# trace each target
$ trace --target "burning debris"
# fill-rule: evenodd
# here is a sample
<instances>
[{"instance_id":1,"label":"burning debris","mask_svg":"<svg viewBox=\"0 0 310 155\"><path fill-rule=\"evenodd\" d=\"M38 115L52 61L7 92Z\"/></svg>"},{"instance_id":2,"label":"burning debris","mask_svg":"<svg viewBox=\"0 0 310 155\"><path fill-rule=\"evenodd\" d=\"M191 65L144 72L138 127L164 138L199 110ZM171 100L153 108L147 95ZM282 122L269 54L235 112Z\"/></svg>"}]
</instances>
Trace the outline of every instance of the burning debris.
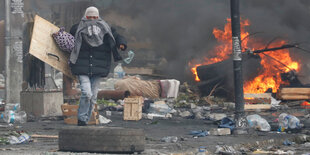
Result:
<instances>
[{"instance_id":1,"label":"burning debris","mask_svg":"<svg viewBox=\"0 0 310 155\"><path fill-rule=\"evenodd\" d=\"M241 22L241 38L243 50L243 71L244 69L243 79L245 80L243 90L244 88L244 93L263 93L268 92L276 93L278 89L282 86L288 85L292 83L296 85L302 84L298 80L296 74L300 69L301 66L299 60L294 60L291 56L289 48L298 47L298 44L288 44L288 42L284 40L274 40L267 45L264 45L260 38L255 38L250 35L251 34L244 29L250 25L250 21L244 18ZM203 58L203 62L198 64L193 61L189 63L191 70L195 77L195 81L200 82L198 85L202 85L206 89L201 91L209 93L216 84L220 83L220 87L223 86L226 92L231 92L232 88L232 84L233 70L225 68L232 66L231 53L232 55L231 23L231 19L228 19L223 31L217 28L213 28L213 33L220 45L215 46L212 51L213 55L209 55ZM207 85L210 88L206 88Z\"/></svg>"}]
</instances>

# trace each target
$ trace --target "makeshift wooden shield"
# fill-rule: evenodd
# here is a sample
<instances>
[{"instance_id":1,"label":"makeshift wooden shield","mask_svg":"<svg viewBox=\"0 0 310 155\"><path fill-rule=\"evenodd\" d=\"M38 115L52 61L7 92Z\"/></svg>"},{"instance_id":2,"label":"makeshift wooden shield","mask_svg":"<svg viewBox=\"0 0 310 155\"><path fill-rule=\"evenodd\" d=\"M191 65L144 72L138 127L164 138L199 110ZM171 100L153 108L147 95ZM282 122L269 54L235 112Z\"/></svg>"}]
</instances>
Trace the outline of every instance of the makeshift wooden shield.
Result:
<instances>
[{"instance_id":1,"label":"makeshift wooden shield","mask_svg":"<svg viewBox=\"0 0 310 155\"><path fill-rule=\"evenodd\" d=\"M37 15L36 14L34 21L33 31L31 41L29 52L31 54L46 63L50 65L64 74L74 79L75 79L74 74L73 76L69 67L68 62L69 54L66 53L60 50L55 42L52 37L53 33L58 31L60 28L54 25L53 24Z\"/></svg>"}]
</instances>

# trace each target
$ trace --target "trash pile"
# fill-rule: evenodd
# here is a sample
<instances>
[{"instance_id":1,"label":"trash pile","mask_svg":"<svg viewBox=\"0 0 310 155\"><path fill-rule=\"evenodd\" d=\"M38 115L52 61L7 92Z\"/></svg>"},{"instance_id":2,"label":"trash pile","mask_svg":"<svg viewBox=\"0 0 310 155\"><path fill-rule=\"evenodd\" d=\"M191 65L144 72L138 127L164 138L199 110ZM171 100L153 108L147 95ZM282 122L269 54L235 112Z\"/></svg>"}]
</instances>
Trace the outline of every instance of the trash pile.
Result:
<instances>
[{"instance_id":1,"label":"trash pile","mask_svg":"<svg viewBox=\"0 0 310 155\"><path fill-rule=\"evenodd\" d=\"M14 131L12 133L11 131L8 135L1 137L0 138L0 145L4 145L11 144L13 145L18 144L22 144L26 143L30 141L30 136L26 133L22 131L18 132Z\"/></svg>"},{"instance_id":2,"label":"trash pile","mask_svg":"<svg viewBox=\"0 0 310 155\"><path fill-rule=\"evenodd\" d=\"M20 103L6 103L5 106L4 111L1 115L1 120L6 123L26 123L27 121L27 115L25 111L21 111L20 108Z\"/></svg>"},{"instance_id":3,"label":"trash pile","mask_svg":"<svg viewBox=\"0 0 310 155\"><path fill-rule=\"evenodd\" d=\"M279 127L278 131L281 132L297 129L299 129L303 127L303 126L300 122L300 121L297 117L284 113L283 113L279 115L279 120L278 118L279 123Z\"/></svg>"}]
</instances>

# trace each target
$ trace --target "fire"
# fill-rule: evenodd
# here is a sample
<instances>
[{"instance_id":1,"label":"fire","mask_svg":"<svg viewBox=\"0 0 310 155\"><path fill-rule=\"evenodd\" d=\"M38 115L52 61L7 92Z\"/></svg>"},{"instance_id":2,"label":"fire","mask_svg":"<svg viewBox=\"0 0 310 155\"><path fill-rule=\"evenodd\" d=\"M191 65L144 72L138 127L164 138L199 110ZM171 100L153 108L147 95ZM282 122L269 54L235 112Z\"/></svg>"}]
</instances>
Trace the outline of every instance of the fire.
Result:
<instances>
[{"instance_id":1,"label":"fire","mask_svg":"<svg viewBox=\"0 0 310 155\"><path fill-rule=\"evenodd\" d=\"M261 64L263 68L263 69L258 76L251 81L245 82L244 88L244 92L247 93L263 93L267 91L268 89L272 89L272 92L275 93L279 88L281 84L288 84L283 81L282 82L280 73L284 72L288 72L292 70L299 71L299 66L298 62L292 60L288 49L283 49L275 52L273 51L268 52L264 53L267 55L261 54L260 54L262 61L261 59ZM275 42L269 47L278 47L283 45L287 42L282 40L282 41ZM276 58L277 61L275 61Z\"/></svg>"},{"instance_id":2,"label":"fire","mask_svg":"<svg viewBox=\"0 0 310 155\"><path fill-rule=\"evenodd\" d=\"M200 80L198 76L196 68L202 64L196 64L194 68L193 66L191 69L192 72L195 76L195 81L199 82Z\"/></svg>"},{"instance_id":3,"label":"fire","mask_svg":"<svg viewBox=\"0 0 310 155\"><path fill-rule=\"evenodd\" d=\"M251 81L246 81L244 84L244 93L263 93L271 88L273 92L277 91L281 84L285 84L285 82L281 80L281 76L280 73L292 71L292 70L299 71L299 66L298 62L292 60L288 49L281 49L283 50L272 51L266 52L258 55L261 57L261 65L263 69L260 72L258 76ZM215 46L212 51L207 53L213 53L213 55L209 55L202 60L204 61L198 64L190 63L189 62L189 66L192 66L191 70L195 77L195 81L201 81L198 77L196 68L199 66L211 64L222 61L229 58L232 53L232 42L231 21L232 20L228 19L223 31L217 28L213 28L213 34L218 41L219 45ZM258 38L248 37L249 33L245 31L245 27L250 26L249 20L241 19L240 27L241 29L241 34L242 48L247 50L250 46L252 50L259 49L263 49L266 45L261 42ZM276 41L269 45L268 48L279 47L288 43L281 39L280 41Z\"/></svg>"}]
</instances>

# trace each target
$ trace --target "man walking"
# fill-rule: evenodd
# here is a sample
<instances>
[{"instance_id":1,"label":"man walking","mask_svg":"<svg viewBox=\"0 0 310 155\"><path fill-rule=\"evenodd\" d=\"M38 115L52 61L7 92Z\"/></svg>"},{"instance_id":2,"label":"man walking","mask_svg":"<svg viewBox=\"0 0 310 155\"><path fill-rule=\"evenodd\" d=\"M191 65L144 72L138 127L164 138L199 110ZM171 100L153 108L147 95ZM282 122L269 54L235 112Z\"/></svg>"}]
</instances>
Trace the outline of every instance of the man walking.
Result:
<instances>
[{"instance_id":1,"label":"man walking","mask_svg":"<svg viewBox=\"0 0 310 155\"><path fill-rule=\"evenodd\" d=\"M104 20L100 18L98 9L95 7L88 7L86 10L84 15L79 23L72 26L70 33L75 36L75 45L74 49L71 53L69 62L73 74L78 76L78 79L80 83L81 93L80 102L78 112L78 126L85 126L89 120L91 116L94 103L95 105L97 100L98 86L100 85L100 81L102 77L106 77L109 73L111 65L111 56L112 54L115 62L123 59L118 52L118 48L124 50L127 48L125 39L117 33L115 29L111 28Z\"/></svg>"}]
</instances>

